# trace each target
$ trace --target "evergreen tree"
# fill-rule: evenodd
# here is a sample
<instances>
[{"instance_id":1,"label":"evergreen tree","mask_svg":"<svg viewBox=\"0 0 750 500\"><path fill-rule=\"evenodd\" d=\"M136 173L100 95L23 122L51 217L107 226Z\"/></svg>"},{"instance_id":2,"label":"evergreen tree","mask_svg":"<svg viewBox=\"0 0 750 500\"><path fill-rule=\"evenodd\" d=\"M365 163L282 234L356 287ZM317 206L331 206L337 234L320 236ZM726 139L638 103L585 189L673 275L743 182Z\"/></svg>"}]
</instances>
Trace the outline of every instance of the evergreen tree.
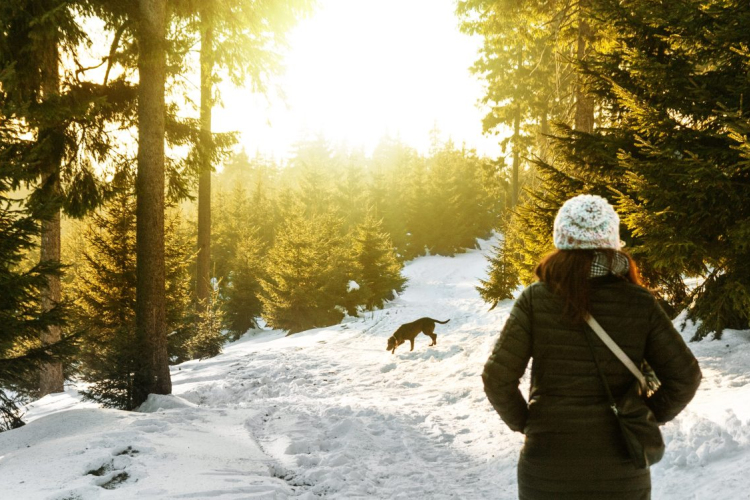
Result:
<instances>
[{"instance_id":1,"label":"evergreen tree","mask_svg":"<svg viewBox=\"0 0 750 500\"><path fill-rule=\"evenodd\" d=\"M20 266L26 252L34 246L34 239L39 233L38 223L24 210L14 206L13 202L5 195L8 185L7 170L0 177L0 291L0 389L0 431L23 425L16 400L3 390L28 386L28 379L36 373L41 363L58 362L63 347L68 351L70 340L66 339L57 343L51 347L42 345L40 333L52 325L61 326L65 318L65 304L59 303L50 310L43 306L40 290L46 286L48 275L59 274L59 263L42 262L25 269Z\"/></svg>"},{"instance_id":2,"label":"evergreen tree","mask_svg":"<svg viewBox=\"0 0 750 500\"><path fill-rule=\"evenodd\" d=\"M482 227L482 223L491 220L490 214L485 214L486 200L489 194L481 184L481 175L480 164L473 152L456 149L450 141L433 152L429 162L430 168L428 179L427 203L430 213L429 226L429 248L434 253L442 255L451 255L476 246L476 237L488 233L489 227Z\"/></svg>"},{"instance_id":3,"label":"evergreen tree","mask_svg":"<svg viewBox=\"0 0 750 500\"><path fill-rule=\"evenodd\" d=\"M92 43L82 29L83 19L90 14L88 2L58 1L7 0L0 7L0 119L12 124L0 145L0 156L4 165L16 171L17 181L26 183L33 190L28 202L33 215L41 221L40 256L42 261L60 262L61 232L61 212L77 218L99 204L109 189L95 167L116 175L124 167L120 162L112 160L110 154L118 145L107 128L113 122L120 124L129 122L133 115L134 87L119 78L94 83L80 60L79 47ZM63 390L63 371L59 362L42 366L38 383L40 395ZM41 290L46 308L52 308L62 297L59 276L49 275L47 286ZM53 343L61 337L62 329L51 324L49 329L41 333L44 342ZM62 60L77 62L77 71L62 71Z\"/></svg>"},{"instance_id":4,"label":"evergreen tree","mask_svg":"<svg viewBox=\"0 0 750 500\"><path fill-rule=\"evenodd\" d=\"M195 334L189 339L186 346L191 358L196 359L203 359L216 356L221 353L223 345L226 340L222 330L224 320L223 303L219 291L219 284L217 281L212 288L208 298L208 302L203 304L199 310Z\"/></svg>"},{"instance_id":5,"label":"evergreen tree","mask_svg":"<svg viewBox=\"0 0 750 500\"><path fill-rule=\"evenodd\" d=\"M279 69L279 48L284 45L286 32L309 10L310 4L309 0L265 0L245 1L203 0L197 4L198 28L201 43L200 56L200 124L201 132L198 144L199 169L198 190L198 232L197 285L196 292L199 306L208 300L210 278L211 202L211 182L213 167L218 159L219 145L212 132L211 113L217 93L215 85L219 80L220 71L224 70L235 85L245 84L249 79L255 91L265 89L267 77Z\"/></svg>"},{"instance_id":6,"label":"evergreen tree","mask_svg":"<svg viewBox=\"0 0 750 500\"><path fill-rule=\"evenodd\" d=\"M452 256L460 249L455 232L460 231L458 224L458 205L460 201L459 184L461 180L457 163L460 162L457 152L450 143L443 148L435 150L429 161L428 195L427 202L430 209L430 219L429 232L430 240L428 245L431 253L435 254Z\"/></svg>"},{"instance_id":7,"label":"evergreen tree","mask_svg":"<svg viewBox=\"0 0 750 500\"><path fill-rule=\"evenodd\" d=\"M403 255L406 251L408 240L407 217L404 209L408 194L404 180L408 178L410 171L418 160L417 152L397 139L385 137L380 142L373 152L371 171L371 193L369 199L369 205L375 210L373 215L382 219L384 229L391 237L392 242L399 253Z\"/></svg>"},{"instance_id":8,"label":"evergreen tree","mask_svg":"<svg viewBox=\"0 0 750 500\"><path fill-rule=\"evenodd\" d=\"M592 4L592 10L617 33L610 50L599 54L585 66L612 122L589 142L592 148L614 136L626 144L617 151L617 166L625 172L624 187L617 196L624 221L634 237L633 248L664 295L680 308L687 306L689 319L701 320L696 339L713 332L719 338L724 328L746 328L750 317L749 251L742 234L747 234L750 217L746 142L749 121L743 105L750 88L747 76L750 60L747 48L747 33L750 28L750 6L747 2L688 0L665 5L633 0L626 8L613 0ZM674 284L681 275L701 277L702 283L689 293L680 280ZM570 147L580 147L576 139Z\"/></svg>"},{"instance_id":9,"label":"evergreen tree","mask_svg":"<svg viewBox=\"0 0 750 500\"><path fill-rule=\"evenodd\" d=\"M260 298L261 290L261 280L265 275L264 260L267 251L258 234L260 232L256 229L239 244L231 265L232 269L229 275L229 282L226 287L225 315L227 327L231 333L233 341L237 339L248 330L257 326L256 319L261 315L262 307Z\"/></svg>"},{"instance_id":10,"label":"evergreen tree","mask_svg":"<svg viewBox=\"0 0 750 500\"><path fill-rule=\"evenodd\" d=\"M425 160L421 158L415 162L406 179L407 189L407 194L404 204L404 210L406 221L406 246L402 254L405 259L412 259L424 254L431 239L430 231L431 227L431 207L427 202L428 198L427 171Z\"/></svg>"},{"instance_id":11,"label":"evergreen tree","mask_svg":"<svg viewBox=\"0 0 750 500\"><path fill-rule=\"evenodd\" d=\"M244 184L237 183L228 194L219 190L214 197L214 207L215 218L213 226L214 240L213 248L214 260L214 269L213 274L219 279L226 283L232 270L232 261L240 247L240 243L246 238L251 224L251 207Z\"/></svg>"},{"instance_id":12,"label":"evergreen tree","mask_svg":"<svg viewBox=\"0 0 750 500\"><path fill-rule=\"evenodd\" d=\"M166 272L165 276L166 298L167 347L170 363L175 364L183 362L193 358L187 346L191 338L197 334L195 322L197 318L193 310L193 293L191 269L195 256L194 244L190 232L186 229L181 210L170 207L167 213L166 228L167 232L165 250Z\"/></svg>"},{"instance_id":13,"label":"evergreen tree","mask_svg":"<svg viewBox=\"0 0 750 500\"><path fill-rule=\"evenodd\" d=\"M490 110L482 123L485 132L495 132L501 127L508 127L513 133L501 142L504 151L511 155L509 206L516 206L520 197L524 167L528 167L532 151L540 158L547 159L549 124L553 122L570 123L574 117L570 114L594 116L590 100L582 99L572 62L587 55L590 31L582 6L585 2L565 2L497 0L460 0L456 11L462 19L462 29L469 34L482 35L484 42L478 59L472 70L487 82L487 93L483 100Z\"/></svg>"},{"instance_id":14,"label":"evergreen tree","mask_svg":"<svg viewBox=\"0 0 750 500\"><path fill-rule=\"evenodd\" d=\"M167 0L143 0L138 5L137 18L138 28L135 32L139 49L138 56L139 83L138 90L138 164L136 180L137 205L136 272L136 338L142 355L138 358L134 379L134 404L138 405L146 400L149 394L170 394L172 388L170 376L165 308L166 299L165 286L164 238L165 188L165 142L167 106L165 101L167 70L167 46L166 37L168 25Z\"/></svg>"},{"instance_id":15,"label":"evergreen tree","mask_svg":"<svg viewBox=\"0 0 750 500\"><path fill-rule=\"evenodd\" d=\"M295 148L295 155L291 162L290 168L285 172L289 178L287 187L293 189L300 202L307 217L312 217L331 212L333 208L331 203L334 185L332 175L336 168L333 152L328 142L321 134L317 136L300 141Z\"/></svg>"},{"instance_id":16,"label":"evergreen tree","mask_svg":"<svg viewBox=\"0 0 750 500\"><path fill-rule=\"evenodd\" d=\"M131 189L122 189L101 211L92 214L86 233L86 247L80 273L75 276L72 286L75 303L74 324L84 332L79 367L83 381L90 383L83 395L106 406L130 410L139 405L135 392L134 378L141 351L136 339L135 307L136 295L136 211ZM166 250L168 264L166 317L171 358L176 362L188 359L187 341L194 335L192 323L189 273L190 243L178 230L179 221L176 217L168 220L167 226L170 236Z\"/></svg>"},{"instance_id":17,"label":"evergreen tree","mask_svg":"<svg viewBox=\"0 0 750 500\"><path fill-rule=\"evenodd\" d=\"M359 151L349 154L340 160L341 168L336 180L334 202L336 215L344 221L342 230L346 232L350 231L364 219L367 201L365 171L364 167L366 162L363 152Z\"/></svg>"},{"instance_id":18,"label":"evergreen tree","mask_svg":"<svg viewBox=\"0 0 750 500\"><path fill-rule=\"evenodd\" d=\"M341 243L339 225L323 216L304 218L299 206L297 211L289 214L279 230L274 245L269 252L266 270L266 277L261 280L262 289L263 317L271 327L286 330L291 334L312 328L331 325L340 321L344 315L337 306L342 306L347 295L347 285L350 275Z\"/></svg>"},{"instance_id":19,"label":"evergreen tree","mask_svg":"<svg viewBox=\"0 0 750 500\"><path fill-rule=\"evenodd\" d=\"M454 174L457 178L457 199L455 203L455 214L456 222L455 233L456 243L459 248L475 248L477 237L487 235L492 228L494 220L492 203L489 199L491 186L482 186L482 166L474 151L470 151L463 148L456 152L456 161L453 167L457 170Z\"/></svg>"},{"instance_id":20,"label":"evergreen tree","mask_svg":"<svg viewBox=\"0 0 750 500\"><path fill-rule=\"evenodd\" d=\"M503 244L493 247L493 253L489 259L490 267L489 275L487 280L480 280L480 286L475 287L484 301L491 304L491 310L502 300L513 299L513 292L517 289L520 284L519 276L515 269L503 254L505 250Z\"/></svg>"},{"instance_id":21,"label":"evergreen tree","mask_svg":"<svg viewBox=\"0 0 750 500\"><path fill-rule=\"evenodd\" d=\"M382 222L369 213L361 224L357 226L352 238L353 268L352 278L360 286L355 295L357 303L365 306L367 310L383 307L384 301L394 299L394 294L402 291L407 280L400 274L404 266L396 257L388 234L383 232L383 226Z\"/></svg>"},{"instance_id":22,"label":"evergreen tree","mask_svg":"<svg viewBox=\"0 0 750 500\"><path fill-rule=\"evenodd\" d=\"M645 1L619 2L615 0L582 4L589 17L602 23L595 28L608 37L599 49L580 62L578 69L600 106L599 125L593 132L560 125L554 143L555 161L537 161L541 182L508 224L503 250L499 257L507 266L498 266L498 273L514 268L525 282L530 279L533 263L551 247L552 222L559 206L569 197L582 192L600 194L617 204L624 224L621 235L641 266L647 284L658 292L672 313L687 307L689 318L701 320L696 339L713 331L718 338L724 328L746 327L750 308L746 245L736 235L746 234L745 190L747 118L742 110L747 84L748 55L744 39L750 20L750 8L739 2L705 2L700 0L657 4ZM684 276L700 276L701 284L690 291L685 284Z\"/></svg>"}]
</instances>

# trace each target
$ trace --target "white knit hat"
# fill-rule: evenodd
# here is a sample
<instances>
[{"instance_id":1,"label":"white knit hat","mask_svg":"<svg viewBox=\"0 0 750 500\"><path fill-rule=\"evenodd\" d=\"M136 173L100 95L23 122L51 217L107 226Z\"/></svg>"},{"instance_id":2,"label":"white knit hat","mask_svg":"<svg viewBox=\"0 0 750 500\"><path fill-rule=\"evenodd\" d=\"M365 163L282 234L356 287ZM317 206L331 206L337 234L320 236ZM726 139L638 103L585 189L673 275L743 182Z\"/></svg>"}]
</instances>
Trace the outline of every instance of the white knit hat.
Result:
<instances>
[{"instance_id":1,"label":"white knit hat","mask_svg":"<svg viewBox=\"0 0 750 500\"><path fill-rule=\"evenodd\" d=\"M562 250L607 248L617 250L621 248L619 233L619 217L611 205L604 198L594 195L579 195L566 201L558 212L554 224L554 243L555 247Z\"/></svg>"}]
</instances>

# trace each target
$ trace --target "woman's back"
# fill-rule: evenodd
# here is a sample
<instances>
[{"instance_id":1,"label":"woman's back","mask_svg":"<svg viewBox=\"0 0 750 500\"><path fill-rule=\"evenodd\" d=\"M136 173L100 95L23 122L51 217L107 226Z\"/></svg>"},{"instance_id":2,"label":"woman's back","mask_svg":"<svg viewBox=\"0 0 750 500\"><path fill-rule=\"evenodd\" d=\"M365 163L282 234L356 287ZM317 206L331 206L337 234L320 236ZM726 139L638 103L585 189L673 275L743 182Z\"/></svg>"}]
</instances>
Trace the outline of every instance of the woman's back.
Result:
<instances>
[{"instance_id":1,"label":"woman's back","mask_svg":"<svg viewBox=\"0 0 750 500\"><path fill-rule=\"evenodd\" d=\"M649 291L640 286L635 263L619 250L618 219L613 209L601 198L586 195L570 199L561 209L555 222L555 244L558 250L541 262L536 271L541 281L526 288L516 302L483 372L483 378L488 399L510 429L527 435L518 465L519 498L524 500L569 499L645 500L650 498L650 470L636 468L628 452L589 345L591 340L604 377L616 401L634 383L635 378L615 355L591 332L583 319L590 313L635 364L647 361L661 382L660 388L646 400L658 422L663 423L675 417L691 400L700 382L701 374L696 360L671 322ZM528 403L517 387L531 358L531 385Z\"/></svg>"}]
</instances>

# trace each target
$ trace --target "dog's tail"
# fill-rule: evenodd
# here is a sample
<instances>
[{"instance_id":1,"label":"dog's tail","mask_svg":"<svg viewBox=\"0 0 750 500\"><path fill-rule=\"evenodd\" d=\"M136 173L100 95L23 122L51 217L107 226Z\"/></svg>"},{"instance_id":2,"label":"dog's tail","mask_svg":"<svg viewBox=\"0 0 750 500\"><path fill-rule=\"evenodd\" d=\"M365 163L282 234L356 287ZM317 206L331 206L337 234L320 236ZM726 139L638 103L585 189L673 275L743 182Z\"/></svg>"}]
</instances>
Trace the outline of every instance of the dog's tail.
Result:
<instances>
[{"instance_id":1,"label":"dog's tail","mask_svg":"<svg viewBox=\"0 0 750 500\"><path fill-rule=\"evenodd\" d=\"M435 322L441 324L445 324L449 322L450 320L450 319L443 321L437 320L432 318L428 318Z\"/></svg>"}]
</instances>

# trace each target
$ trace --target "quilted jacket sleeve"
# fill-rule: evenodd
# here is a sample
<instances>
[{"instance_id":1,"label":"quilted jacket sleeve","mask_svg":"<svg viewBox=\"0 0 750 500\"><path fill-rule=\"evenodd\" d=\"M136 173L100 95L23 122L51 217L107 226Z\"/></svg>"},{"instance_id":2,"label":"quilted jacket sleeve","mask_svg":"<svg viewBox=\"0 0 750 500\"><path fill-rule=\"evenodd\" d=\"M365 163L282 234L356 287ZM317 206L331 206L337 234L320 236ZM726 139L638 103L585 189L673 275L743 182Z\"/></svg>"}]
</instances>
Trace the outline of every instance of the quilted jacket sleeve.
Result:
<instances>
[{"instance_id":1,"label":"quilted jacket sleeve","mask_svg":"<svg viewBox=\"0 0 750 500\"><path fill-rule=\"evenodd\" d=\"M482 375L485 391L490 402L501 418L512 431L523 432L528 414L528 404L519 389L520 379L524 373L531 355L532 344L531 329L530 289L527 288L515 303L491 355L485 365Z\"/></svg>"},{"instance_id":2,"label":"quilted jacket sleeve","mask_svg":"<svg viewBox=\"0 0 750 500\"><path fill-rule=\"evenodd\" d=\"M661 382L661 387L647 400L647 404L652 410L659 423L665 423L677 416L687 405L691 401L697 390L702 376L698 363L696 359L661 307L654 300L651 318L651 328L647 341L645 357Z\"/></svg>"}]
</instances>

